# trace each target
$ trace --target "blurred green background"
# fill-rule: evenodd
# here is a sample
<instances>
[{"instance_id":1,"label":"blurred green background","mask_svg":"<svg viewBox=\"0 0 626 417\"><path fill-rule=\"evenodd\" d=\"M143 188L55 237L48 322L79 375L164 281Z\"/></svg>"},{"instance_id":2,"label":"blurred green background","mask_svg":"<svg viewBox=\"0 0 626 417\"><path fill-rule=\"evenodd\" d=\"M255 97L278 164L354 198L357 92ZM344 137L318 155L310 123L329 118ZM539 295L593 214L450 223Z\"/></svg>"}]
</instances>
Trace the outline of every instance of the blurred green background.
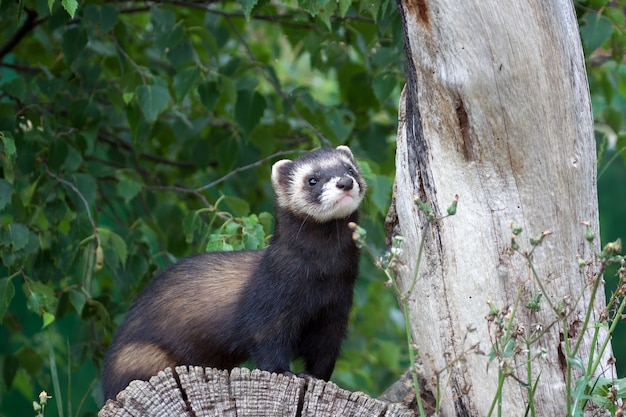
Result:
<instances>
[{"instance_id":1,"label":"blurred green background","mask_svg":"<svg viewBox=\"0 0 626 417\"><path fill-rule=\"evenodd\" d=\"M374 257L385 252L384 219L389 205L394 173L394 144L399 94L404 82L404 53L399 19L394 1L310 1L274 3L262 0L217 3L203 0L138 2L7 0L0 1L0 254L0 416L35 415L32 403L44 389L52 396L44 415L82 416L95 415L102 401L99 384L102 357L131 300L158 272L183 256L200 251L263 247L272 229L272 191L269 182L271 162L322 145L348 144L361 163L369 188L361 219ZM623 63L625 2L575 1L587 62L600 157L598 190L603 243L626 235L626 117L626 70ZM368 253L363 258L350 329L332 380L343 387L377 396L409 366L402 319L393 292L384 286L385 279ZM613 341L620 376L626 376L626 331L621 327ZM608 292L616 286L615 277L606 274Z\"/></svg>"}]
</instances>

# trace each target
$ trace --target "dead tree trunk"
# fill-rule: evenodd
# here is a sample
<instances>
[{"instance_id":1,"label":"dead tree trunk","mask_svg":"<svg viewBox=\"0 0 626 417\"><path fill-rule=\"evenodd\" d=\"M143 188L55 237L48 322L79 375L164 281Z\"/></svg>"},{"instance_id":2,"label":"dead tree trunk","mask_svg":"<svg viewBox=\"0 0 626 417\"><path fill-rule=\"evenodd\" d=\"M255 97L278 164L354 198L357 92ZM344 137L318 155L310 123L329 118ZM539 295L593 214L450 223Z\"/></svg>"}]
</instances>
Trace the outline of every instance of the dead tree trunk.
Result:
<instances>
[{"instance_id":1,"label":"dead tree trunk","mask_svg":"<svg viewBox=\"0 0 626 417\"><path fill-rule=\"evenodd\" d=\"M264 371L236 368L231 371L209 368L180 366L175 369L176 377L169 367L147 381L134 381L113 400L108 400L99 413L98 417L129 417L133 416L152 417L172 416L189 417L225 416L310 417L318 416L391 417L413 417L413 412L399 405L385 403L372 398L362 393L353 393L340 388L331 382L312 380L308 382L303 379Z\"/></svg>"},{"instance_id":2,"label":"dead tree trunk","mask_svg":"<svg viewBox=\"0 0 626 417\"><path fill-rule=\"evenodd\" d=\"M530 387L539 379L533 402L537 416L563 415L567 404L566 385L572 386L580 373L567 374L567 350L563 340L573 340L580 332L591 297L587 271L579 268L576 256L590 260L593 255L580 222L585 220L598 237L598 211L596 189L596 158L592 115L582 50L573 6L570 1L514 0L398 0L403 20L407 61L407 82L401 101L396 162L397 168L393 207L388 220L393 232L406 238L397 273L402 292L412 288L421 239L426 241L416 282L407 299L413 336L423 365L422 376L433 383L427 389L441 399L442 416L485 416L493 406L500 407L504 416L523 416L529 400ZM439 219L458 193L460 200L456 216L429 223L414 202L414 196L429 204ZM575 355L585 361L593 349L589 330ZM529 256L530 262L522 255L532 250L529 240L545 231L553 232ZM524 230L515 240L522 246L517 254L512 251L512 221ZM604 307L603 291L600 285L590 323ZM538 313L523 306L543 289ZM600 366L611 377L612 366L605 366L610 353L610 345ZM500 375L504 382L499 404L496 400ZM489 303L499 310L489 318ZM505 339L513 332L519 332L519 338ZM528 358L543 352L531 361L528 375ZM532 336L545 333L535 342Z\"/></svg>"}]
</instances>

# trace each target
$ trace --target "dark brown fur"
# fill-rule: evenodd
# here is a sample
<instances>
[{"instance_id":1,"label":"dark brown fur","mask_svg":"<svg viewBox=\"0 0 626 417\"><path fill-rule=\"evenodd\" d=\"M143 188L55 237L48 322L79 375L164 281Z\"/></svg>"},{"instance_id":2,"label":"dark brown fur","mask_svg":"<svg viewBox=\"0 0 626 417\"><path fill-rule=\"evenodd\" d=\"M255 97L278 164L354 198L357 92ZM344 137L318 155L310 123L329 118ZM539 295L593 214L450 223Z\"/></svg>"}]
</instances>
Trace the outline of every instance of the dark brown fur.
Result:
<instances>
[{"instance_id":1,"label":"dark brown fur","mask_svg":"<svg viewBox=\"0 0 626 417\"><path fill-rule=\"evenodd\" d=\"M168 366L195 365L229 369L250 358L260 369L284 373L290 371L290 359L295 356L303 357L307 374L328 380L332 373L346 329L358 268L359 253L347 223L359 220L356 209L347 217L320 222L308 215L292 212L289 207L280 207L277 197L275 231L268 248L256 251L223 252L205 253L185 258L157 277L136 299L119 329L105 359L103 378L104 399L113 398L134 379L146 380ZM354 186L359 192L356 208L366 188L348 149L315 151L293 162L275 165L272 179L275 187L299 187L311 196L320 191L323 184L332 178L335 193L351 193ZM328 166L315 172L318 184L296 184L292 184L293 174L303 160L313 167L316 159L330 158L339 152L353 160L349 170L340 164L330 172Z\"/></svg>"}]
</instances>

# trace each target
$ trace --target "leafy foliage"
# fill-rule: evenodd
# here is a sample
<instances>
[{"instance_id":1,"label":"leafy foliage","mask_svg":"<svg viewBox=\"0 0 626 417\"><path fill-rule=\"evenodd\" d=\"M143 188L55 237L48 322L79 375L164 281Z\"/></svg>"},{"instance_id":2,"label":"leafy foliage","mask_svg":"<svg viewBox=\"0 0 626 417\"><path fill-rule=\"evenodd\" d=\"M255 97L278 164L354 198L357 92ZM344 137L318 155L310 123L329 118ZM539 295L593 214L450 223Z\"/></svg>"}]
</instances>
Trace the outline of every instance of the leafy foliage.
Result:
<instances>
[{"instance_id":1,"label":"leafy foliage","mask_svg":"<svg viewBox=\"0 0 626 417\"><path fill-rule=\"evenodd\" d=\"M93 415L100 404L99 375L103 354L132 299L156 273L182 257L203 250L225 250L263 247L272 229L272 195L269 176L271 162L317 146L349 144L359 159L370 187L362 221L373 243L384 246L383 224L393 181L393 142L404 63L400 22L393 1L291 1L278 4L266 0L208 1L103 2L98 0L4 0L0 2L0 253L0 414L29 414L42 389L52 393L45 415ZM333 379L348 389L379 393L408 365L402 321L393 293L382 288L384 279L364 256L351 327ZM619 146L624 143L624 70L619 58L625 42L618 6L599 0L577 3L583 39L590 60L589 71L596 119L614 132Z\"/></svg>"},{"instance_id":2,"label":"leafy foliage","mask_svg":"<svg viewBox=\"0 0 626 417\"><path fill-rule=\"evenodd\" d=\"M626 50L626 1L587 0L575 2L585 55L587 59L587 70L598 145L598 185L600 216L600 227L603 243L610 242L626 236L626 224L623 220L626 213L626 202L623 191L623 185L626 178L626 67L624 63L624 54ZM616 368L621 376L626 375L626 358L620 352L626 352L626 327L623 322L617 326L616 335L612 340L613 350L617 358ZM607 298L618 289L618 281L616 274L617 268L609 268L605 274ZM618 160L620 155L623 163Z\"/></svg>"},{"instance_id":3,"label":"leafy foliage","mask_svg":"<svg viewBox=\"0 0 626 417\"><path fill-rule=\"evenodd\" d=\"M626 16L624 12L626 2L622 0L611 2L607 0L589 0L576 2L584 51L587 58L588 73L596 130L601 146L600 159L607 145L617 150L626 162L626 69L623 63L624 52L626 48Z\"/></svg>"},{"instance_id":4,"label":"leafy foliage","mask_svg":"<svg viewBox=\"0 0 626 417\"><path fill-rule=\"evenodd\" d=\"M306 2L283 5L266 2L86 2L2 1L0 60L0 149L3 177L0 181L0 314L3 319L0 353L2 409L27 414L41 389L53 394L45 413L76 415L94 413L102 400L98 384L102 357L130 302L155 274L181 257L204 250L256 249L264 246L272 228L272 192L269 180L271 162L316 147L348 143L363 162L372 197L364 208L363 222L382 247L384 241L382 224L389 202L393 171L393 138L402 70L400 26L394 3ZM351 332L334 379L349 388L380 392L407 363L396 341L399 324L388 316L397 309L392 294L379 297L384 282L365 260L354 319L360 330Z\"/></svg>"}]
</instances>

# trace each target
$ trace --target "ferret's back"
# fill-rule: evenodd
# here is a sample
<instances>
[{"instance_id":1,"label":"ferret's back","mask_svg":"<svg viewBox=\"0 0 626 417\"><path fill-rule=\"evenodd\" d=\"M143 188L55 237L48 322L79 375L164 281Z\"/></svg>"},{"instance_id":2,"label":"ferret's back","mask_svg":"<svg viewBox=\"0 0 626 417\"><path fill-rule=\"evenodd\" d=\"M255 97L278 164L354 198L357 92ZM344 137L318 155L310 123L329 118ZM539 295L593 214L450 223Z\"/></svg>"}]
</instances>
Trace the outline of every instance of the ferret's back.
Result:
<instances>
[{"instance_id":1,"label":"ferret's back","mask_svg":"<svg viewBox=\"0 0 626 417\"><path fill-rule=\"evenodd\" d=\"M147 379L167 367L173 367L183 363L192 365L210 363L217 367L231 368L241 361L239 353L230 349L224 350L223 335L231 333L228 329L232 326L237 313L235 309L240 293L259 264L263 251L216 252L202 253L183 259L157 276L133 303L123 323L118 330L105 359L103 381L105 398L112 398L134 379Z\"/></svg>"}]
</instances>

